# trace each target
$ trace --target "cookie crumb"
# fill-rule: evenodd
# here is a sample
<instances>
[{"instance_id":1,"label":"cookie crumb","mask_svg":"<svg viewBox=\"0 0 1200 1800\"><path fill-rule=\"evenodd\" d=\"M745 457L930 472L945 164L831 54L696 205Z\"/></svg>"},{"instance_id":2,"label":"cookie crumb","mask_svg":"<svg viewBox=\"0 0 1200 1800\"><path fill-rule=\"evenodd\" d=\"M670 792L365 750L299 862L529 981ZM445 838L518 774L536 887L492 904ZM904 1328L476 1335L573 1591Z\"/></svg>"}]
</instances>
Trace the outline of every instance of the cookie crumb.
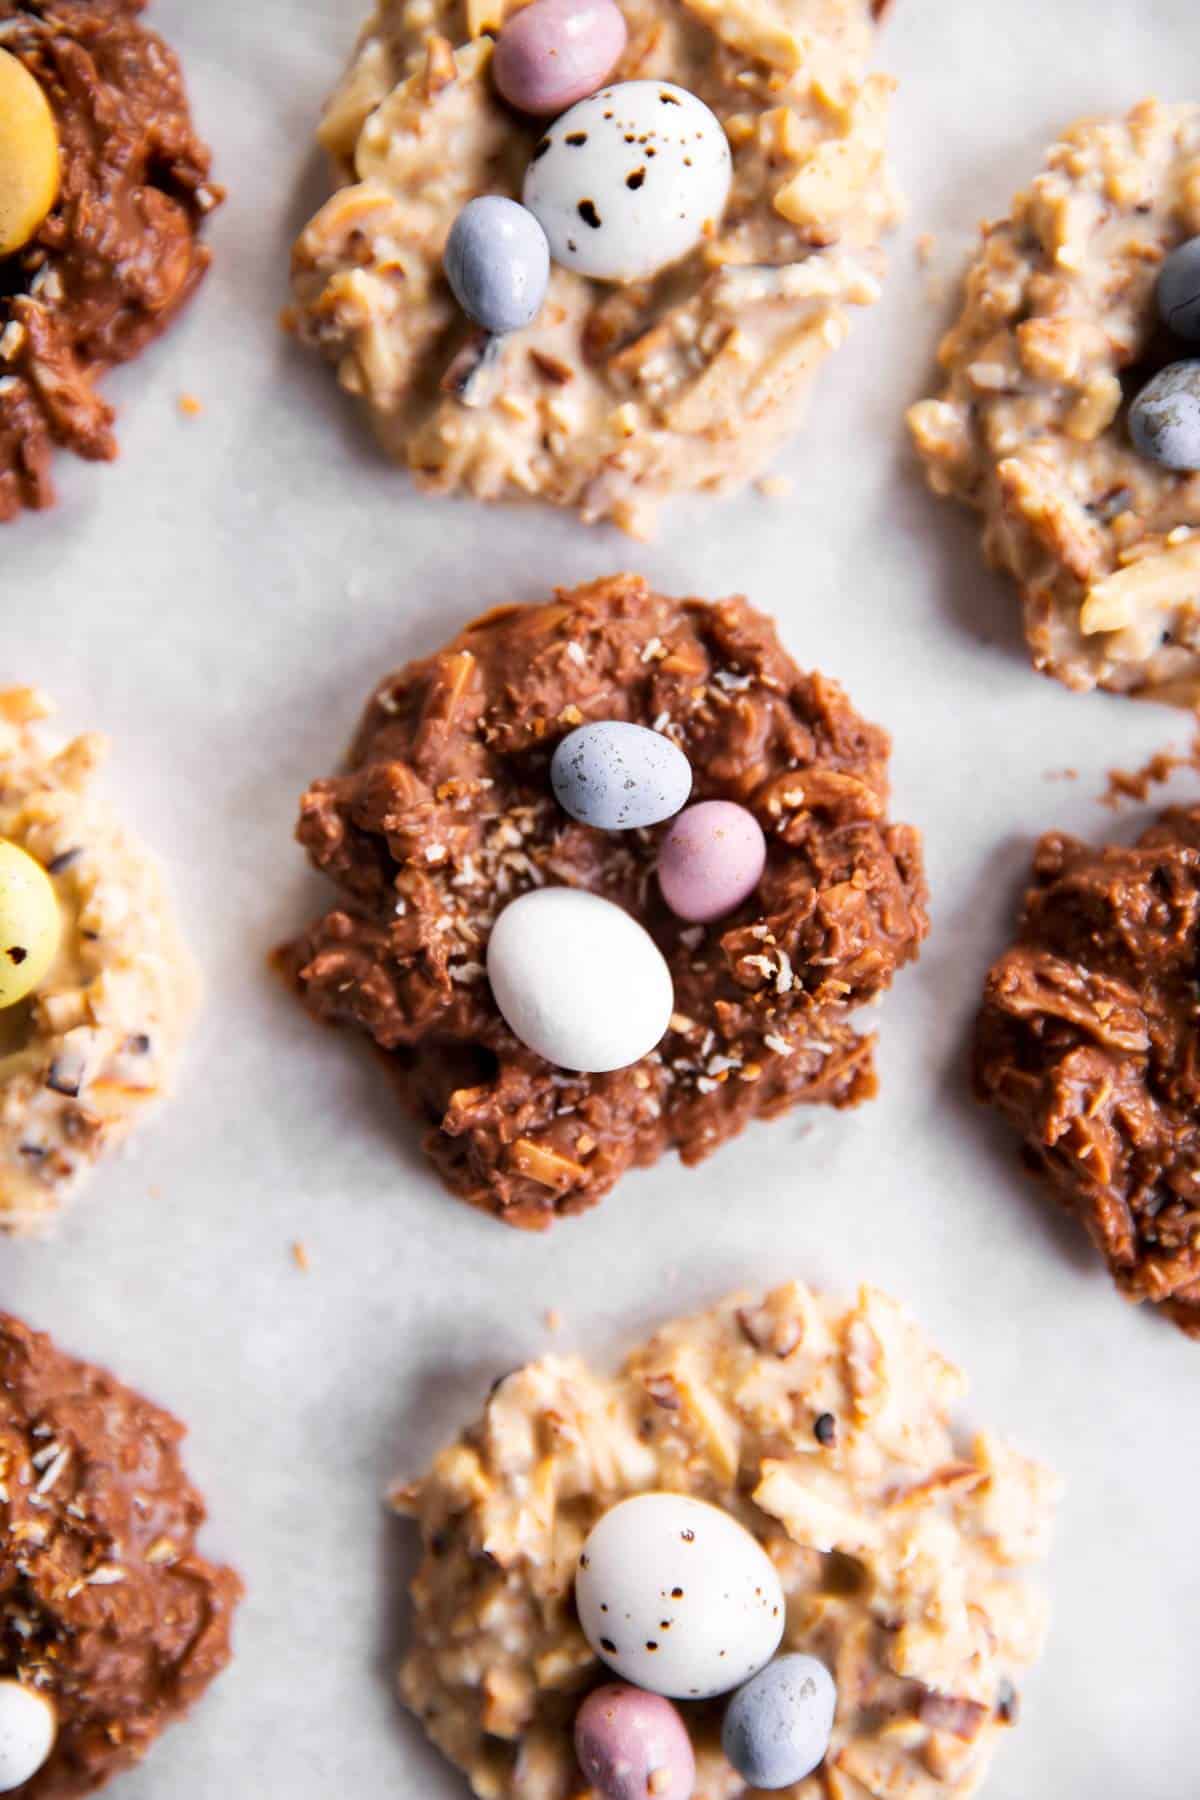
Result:
<instances>
[{"instance_id":1,"label":"cookie crumb","mask_svg":"<svg viewBox=\"0 0 1200 1800\"><path fill-rule=\"evenodd\" d=\"M185 391L178 396L177 405L179 413L185 418L196 418L201 416L204 411L203 402L193 392Z\"/></svg>"},{"instance_id":2,"label":"cookie crumb","mask_svg":"<svg viewBox=\"0 0 1200 1800\"><path fill-rule=\"evenodd\" d=\"M310 1271L312 1265L307 1247L302 1240L294 1240L291 1246L290 1251L293 1262L298 1269L306 1273Z\"/></svg>"},{"instance_id":3,"label":"cookie crumb","mask_svg":"<svg viewBox=\"0 0 1200 1800\"><path fill-rule=\"evenodd\" d=\"M781 475L768 475L761 478L757 484L758 490L764 497L775 500L781 500L790 496L793 490L793 481L788 477Z\"/></svg>"},{"instance_id":4,"label":"cookie crumb","mask_svg":"<svg viewBox=\"0 0 1200 1800\"><path fill-rule=\"evenodd\" d=\"M549 1307L544 1314L544 1323L547 1330L555 1334L561 1332L564 1322L562 1314L557 1307Z\"/></svg>"},{"instance_id":5,"label":"cookie crumb","mask_svg":"<svg viewBox=\"0 0 1200 1800\"><path fill-rule=\"evenodd\" d=\"M1117 812L1126 801L1146 802L1153 787L1166 784L1175 773L1182 769L1200 770L1200 731L1187 751L1160 751L1153 754L1143 765L1133 770L1112 769L1108 771L1105 791L1098 798L1098 803Z\"/></svg>"}]
</instances>

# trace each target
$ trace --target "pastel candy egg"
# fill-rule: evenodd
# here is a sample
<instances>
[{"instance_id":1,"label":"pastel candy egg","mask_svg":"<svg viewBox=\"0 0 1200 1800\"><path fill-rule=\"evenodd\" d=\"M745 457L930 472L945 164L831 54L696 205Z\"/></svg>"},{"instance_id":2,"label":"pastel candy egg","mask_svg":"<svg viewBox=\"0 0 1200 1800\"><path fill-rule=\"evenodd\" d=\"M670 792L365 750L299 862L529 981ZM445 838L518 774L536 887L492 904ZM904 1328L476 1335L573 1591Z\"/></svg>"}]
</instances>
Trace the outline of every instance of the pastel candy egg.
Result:
<instances>
[{"instance_id":1,"label":"pastel candy egg","mask_svg":"<svg viewBox=\"0 0 1200 1800\"><path fill-rule=\"evenodd\" d=\"M575 1071L602 1072L629 1066L651 1051L666 1031L674 1003L673 984L668 966L648 933L617 904L580 889L555 887L532 890L509 904L496 920L487 949L487 972L496 1004L515 1037L551 1063Z\"/></svg>"},{"instance_id":2,"label":"pastel candy egg","mask_svg":"<svg viewBox=\"0 0 1200 1800\"><path fill-rule=\"evenodd\" d=\"M533 214L513 200L497 195L486 195L471 200L456 217L445 248L443 262L447 279L463 311L486 331L498 335L513 332L530 324L542 306L548 285L550 254L544 231Z\"/></svg>"},{"instance_id":3,"label":"pastel candy egg","mask_svg":"<svg viewBox=\"0 0 1200 1800\"><path fill-rule=\"evenodd\" d=\"M496 85L503 98L516 109L533 115L558 115L605 83L626 48L627 28L623 13L613 0L533 0L506 22L497 40L492 65Z\"/></svg>"},{"instance_id":4,"label":"pastel candy egg","mask_svg":"<svg viewBox=\"0 0 1200 1800\"><path fill-rule=\"evenodd\" d=\"M1186 241L1167 257L1159 272L1156 293L1158 308L1164 324L1179 337L1188 340L1200 340L1200 235Z\"/></svg>"},{"instance_id":5,"label":"pastel candy egg","mask_svg":"<svg viewBox=\"0 0 1200 1800\"><path fill-rule=\"evenodd\" d=\"M51 966L58 947L62 924L53 886L43 867L16 844L0 839L0 1010L19 1003L39 985Z\"/></svg>"},{"instance_id":6,"label":"pastel candy egg","mask_svg":"<svg viewBox=\"0 0 1200 1800\"><path fill-rule=\"evenodd\" d=\"M600 1800L690 1800L695 1781L695 1760L690 1736L677 1709L663 1697L615 1682L595 1690L584 1702L576 1717L574 1735L576 1753L583 1775Z\"/></svg>"},{"instance_id":7,"label":"pastel candy egg","mask_svg":"<svg viewBox=\"0 0 1200 1800\"><path fill-rule=\"evenodd\" d=\"M736 803L714 799L687 808L675 819L660 843L657 871L662 896L673 913L692 923L709 923L733 911L756 889L765 867L766 842L755 815Z\"/></svg>"},{"instance_id":8,"label":"pastel candy egg","mask_svg":"<svg viewBox=\"0 0 1200 1800\"><path fill-rule=\"evenodd\" d=\"M772 1662L735 1693L727 1706L722 1732L722 1749L734 1768L753 1789L776 1790L798 1782L818 1768L828 1750L838 1698L834 1682L826 1666L811 1655L787 1654Z\"/></svg>"},{"instance_id":9,"label":"pastel candy egg","mask_svg":"<svg viewBox=\"0 0 1200 1800\"><path fill-rule=\"evenodd\" d=\"M551 763L551 784L561 807L577 820L603 830L616 831L652 825L676 814L687 800L692 784L692 770L684 753L665 735L635 724L618 721L605 721L579 726L558 744Z\"/></svg>"},{"instance_id":10,"label":"pastel candy egg","mask_svg":"<svg viewBox=\"0 0 1200 1800\"><path fill-rule=\"evenodd\" d=\"M47 1761L56 1737L56 1716L50 1703L37 1692L14 1679L2 1679L0 1683L0 1793L8 1793L23 1786Z\"/></svg>"},{"instance_id":11,"label":"pastel candy egg","mask_svg":"<svg viewBox=\"0 0 1200 1800\"><path fill-rule=\"evenodd\" d=\"M56 201L60 178L59 139L54 115L42 87L21 61L9 51L0 48L0 257L17 251L32 238Z\"/></svg>"},{"instance_id":12,"label":"pastel candy egg","mask_svg":"<svg viewBox=\"0 0 1200 1800\"><path fill-rule=\"evenodd\" d=\"M721 123L703 102L686 90L667 82L635 81L609 86L574 106L552 125L536 147L524 184L524 202L543 224L556 263L599 280L626 282L647 278L688 254L721 217L728 199L732 155Z\"/></svg>"},{"instance_id":13,"label":"pastel candy egg","mask_svg":"<svg viewBox=\"0 0 1200 1800\"><path fill-rule=\"evenodd\" d=\"M1200 471L1200 360L1186 360L1171 365L1161 371L1138 394L1129 411L1129 430L1134 446L1139 453L1165 467L1179 471Z\"/></svg>"},{"instance_id":14,"label":"pastel candy egg","mask_svg":"<svg viewBox=\"0 0 1200 1800\"><path fill-rule=\"evenodd\" d=\"M575 1593L580 1624L591 1647L622 1678L645 1690L678 1699L706 1699L739 1686L768 1662L778 1646L785 1623L785 1604L779 1577L761 1545L735 1518L721 1509L676 1493L649 1493L622 1501L602 1516L583 1545L576 1574Z\"/></svg>"}]
</instances>

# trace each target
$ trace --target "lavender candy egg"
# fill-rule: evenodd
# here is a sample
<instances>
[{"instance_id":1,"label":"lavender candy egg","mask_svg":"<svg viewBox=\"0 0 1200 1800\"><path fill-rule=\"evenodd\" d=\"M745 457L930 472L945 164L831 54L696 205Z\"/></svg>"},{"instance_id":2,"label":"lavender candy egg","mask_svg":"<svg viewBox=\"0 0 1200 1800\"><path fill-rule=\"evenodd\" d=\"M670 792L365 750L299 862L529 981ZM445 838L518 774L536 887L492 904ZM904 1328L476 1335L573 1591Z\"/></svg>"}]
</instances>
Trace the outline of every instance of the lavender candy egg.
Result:
<instances>
[{"instance_id":1,"label":"lavender candy egg","mask_svg":"<svg viewBox=\"0 0 1200 1800\"><path fill-rule=\"evenodd\" d=\"M755 890L762 876L766 859L766 841L756 818L745 808L733 802L714 800L688 807L673 822L660 844L657 872L661 894L673 914L692 923L709 923L731 913Z\"/></svg>"},{"instance_id":2,"label":"lavender candy egg","mask_svg":"<svg viewBox=\"0 0 1200 1800\"><path fill-rule=\"evenodd\" d=\"M665 1698L624 1684L612 1683L597 1689L585 1700L576 1717L574 1735L576 1754L584 1776L601 1800L690 1800L695 1782L695 1759L690 1737L678 1710Z\"/></svg>"},{"instance_id":3,"label":"lavender candy egg","mask_svg":"<svg viewBox=\"0 0 1200 1800\"><path fill-rule=\"evenodd\" d=\"M492 65L497 90L511 106L529 115L555 116L602 87L625 50L628 33L623 13L613 0L533 0L505 24L497 40Z\"/></svg>"},{"instance_id":4,"label":"lavender candy egg","mask_svg":"<svg viewBox=\"0 0 1200 1800\"><path fill-rule=\"evenodd\" d=\"M684 753L664 734L624 721L602 721L581 726L570 732L557 746L551 764L551 783L559 803L574 819L601 830L616 831L650 826L673 816L685 805L692 786L692 770Z\"/></svg>"},{"instance_id":5,"label":"lavender candy egg","mask_svg":"<svg viewBox=\"0 0 1200 1800\"><path fill-rule=\"evenodd\" d=\"M642 80L611 85L581 101L550 126L534 150L523 188L523 202L541 220L555 263L595 280L623 283L649 278L688 255L715 228L725 209L733 174L729 143L719 119L698 96L669 82Z\"/></svg>"},{"instance_id":6,"label":"lavender candy egg","mask_svg":"<svg viewBox=\"0 0 1200 1800\"><path fill-rule=\"evenodd\" d=\"M549 249L544 231L533 214L513 200L497 195L477 196L465 206L454 221L444 252L444 269L453 293L467 316L489 333L503 335L523 328L532 322L543 304L549 280Z\"/></svg>"},{"instance_id":7,"label":"lavender candy egg","mask_svg":"<svg viewBox=\"0 0 1200 1800\"><path fill-rule=\"evenodd\" d=\"M735 1693L727 1706L722 1732L722 1749L733 1767L754 1790L777 1790L801 1781L819 1767L828 1750L836 1710L837 1694L833 1679L825 1665L808 1654L784 1654L770 1663Z\"/></svg>"}]
</instances>

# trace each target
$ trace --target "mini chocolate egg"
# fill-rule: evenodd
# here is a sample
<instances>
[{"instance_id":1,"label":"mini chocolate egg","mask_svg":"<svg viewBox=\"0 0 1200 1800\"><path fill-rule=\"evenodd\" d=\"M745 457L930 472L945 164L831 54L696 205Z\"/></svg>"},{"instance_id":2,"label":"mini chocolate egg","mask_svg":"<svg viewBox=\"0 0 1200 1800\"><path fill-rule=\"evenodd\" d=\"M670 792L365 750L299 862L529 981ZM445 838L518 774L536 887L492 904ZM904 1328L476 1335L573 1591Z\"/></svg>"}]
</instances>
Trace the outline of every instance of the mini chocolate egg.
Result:
<instances>
[{"instance_id":1,"label":"mini chocolate egg","mask_svg":"<svg viewBox=\"0 0 1200 1800\"><path fill-rule=\"evenodd\" d=\"M733 802L714 800L688 807L676 817L659 846L657 873L662 896L673 913L691 923L710 923L734 911L757 887L765 867L766 845L763 832L753 813Z\"/></svg>"},{"instance_id":2,"label":"mini chocolate egg","mask_svg":"<svg viewBox=\"0 0 1200 1800\"><path fill-rule=\"evenodd\" d=\"M0 47L0 256L6 256L20 249L34 236L55 203L60 185L60 145L56 120L44 88L21 60L8 50Z\"/></svg>"},{"instance_id":3,"label":"mini chocolate egg","mask_svg":"<svg viewBox=\"0 0 1200 1800\"><path fill-rule=\"evenodd\" d=\"M808 1654L788 1654L773 1660L733 1695L727 1708L722 1729L722 1749L733 1767L753 1789L774 1790L796 1784L819 1767L829 1747L838 1696L833 1679L825 1665Z\"/></svg>"},{"instance_id":4,"label":"mini chocolate egg","mask_svg":"<svg viewBox=\"0 0 1200 1800\"><path fill-rule=\"evenodd\" d=\"M47 973L57 951L61 932L61 916L53 885L43 867L20 846L0 838L0 1011L20 1002L36 988Z\"/></svg>"},{"instance_id":5,"label":"mini chocolate egg","mask_svg":"<svg viewBox=\"0 0 1200 1800\"><path fill-rule=\"evenodd\" d=\"M779 1644L785 1622L785 1603L779 1576L762 1546L732 1515L715 1506L682 1495L660 1492L633 1496L608 1510L593 1528L580 1554L574 1586L580 1625L594 1652L624 1679L648 1691L677 1699L705 1699L739 1687L769 1661Z\"/></svg>"},{"instance_id":6,"label":"mini chocolate egg","mask_svg":"<svg viewBox=\"0 0 1200 1800\"><path fill-rule=\"evenodd\" d=\"M609 77L625 49L628 35L624 15L613 0L534 0L506 20L497 40L492 61L493 76L500 95L517 110L533 115L556 116L598 89Z\"/></svg>"},{"instance_id":7,"label":"mini chocolate egg","mask_svg":"<svg viewBox=\"0 0 1200 1800\"><path fill-rule=\"evenodd\" d=\"M45 1764L53 1747L57 1732L56 1714L50 1702L33 1689L12 1678L0 1679L0 1793L8 1793L24 1786Z\"/></svg>"},{"instance_id":8,"label":"mini chocolate egg","mask_svg":"<svg viewBox=\"0 0 1200 1800\"><path fill-rule=\"evenodd\" d=\"M1164 324L1179 337L1188 340L1200 340L1200 236L1194 236L1181 244L1166 258L1157 277L1156 294L1158 309Z\"/></svg>"},{"instance_id":9,"label":"mini chocolate egg","mask_svg":"<svg viewBox=\"0 0 1200 1800\"><path fill-rule=\"evenodd\" d=\"M732 171L729 143L719 120L697 96L671 83L642 80L611 85L577 104L551 126L536 147L525 179L523 199L545 229L553 259L564 267L601 281L627 282L646 278L686 256L718 222L727 203Z\"/></svg>"},{"instance_id":10,"label":"mini chocolate egg","mask_svg":"<svg viewBox=\"0 0 1200 1800\"><path fill-rule=\"evenodd\" d=\"M688 1730L675 1707L661 1696L615 1682L597 1689L587 1697L576 1716L574 1732L576 1755L585 1778L600 1800L690 1800L695 1781L695 1758Z\"/></svg>"},{"instance_id":11,"label":"mini chocolate egg","mask_svg":"<svg viewBox=\"0 0 1200 1800\"><path fill-rule=\"evenodd\" d=\"M551 1063L575 1071L602 1072L630 1066L654 1048L666 1031L675 1001L669 968L651 937L627 912L613 902L578 888L548 887L529 891L505 907L496 921L488 944L486 965L494 999L509 1028L521 1042Z\"/></svg>"},{"instance_id":12,"label":"mini chocolate egg","mask_svg":"<svg viewBox=\"0 0 1200 1800\"><path fill-rule=\"evenodd\" d=\"M1140 390L1129 409L1128 423L1131 440L1140 454L1169 469L1186 472L1200 471L1200 358L1172 363L1160 371Z\"/></svg>"},{"instance_id":13,"label":"mini chocolate egg","mask_svg":"<svg viewBox=\"0 0 1200 1800\"><path fill-rule=\"evenodd\" d=\"M465 314L490 334L504 335L528 326L541 310L549 280L550 258L545 235L537 219L524 207L502 195L483 195L472 200L458 213L447 240L443 262L449 284Z\"/></svg>"},{"instance_id":14,"label":"mini chocolate egg","mask_svg":"<svg viewBox=\"0 0 1200 1800\"><path fill-rule=\"evenodd\" d=\"M649 826L673 816L686 803L692 784L692 770L684 753L666 735L629 722L603 721L584 725L568 733L557 746L551 764L551 783L560 805L574 818L597 829L616 831Z\"/></svg>"}]
</instances>

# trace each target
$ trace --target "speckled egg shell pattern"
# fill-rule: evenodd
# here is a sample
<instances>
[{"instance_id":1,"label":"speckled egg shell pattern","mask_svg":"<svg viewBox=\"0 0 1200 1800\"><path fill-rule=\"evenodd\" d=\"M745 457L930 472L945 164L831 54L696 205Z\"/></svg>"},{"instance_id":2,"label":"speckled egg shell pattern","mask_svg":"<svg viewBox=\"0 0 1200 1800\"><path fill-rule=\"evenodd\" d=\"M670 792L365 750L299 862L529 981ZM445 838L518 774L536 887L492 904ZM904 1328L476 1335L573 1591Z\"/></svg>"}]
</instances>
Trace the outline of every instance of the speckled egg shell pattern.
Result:
<instances>
[{"instance_id":1,"label":"speckled egg shell pattern","mask_svg":"<svg viewBox=\"0 0 1200 1800\"><path fill-rule=\"evenodd\" d=\"M667 735L630 722L613 720L578 727L561 740L551 761L551 780L557 800L573 818L599 829L613 831L651 826L673 816L684 806L692 786L692 772L686 756Z\"/></svg>"},{"instance_id":2,"label":"speckled egg shell pattern","mask_svg":"<svg viewBox=\"0 0 1200 1800\"><path fill-rule=\"evenodd\" d=\"M545 230L554 260L578 273L605 281L627 282L650 277L686 256L704 237L715 235L730 190L731 156L725 132L709 108L693 94L669 82L634 81L611 86L575 105L550 128L535 147L522 196Z\"/></svg>"},{"instance_id":3,"label":"speckled egg shell pattern","mask_svg":"<svg viewBox=\"0 0 1200 1800\"><path fill-rule=\"evenodd\" d=\"M584 1634L603 1660L629 1683L674 1699L699 1699L730 1692L762 1668L777 1648L784 1626L784 1602L778 1574L754 1537L729 1513L688 1496L663 1492L634 1496L611 1509L596 1525L581 1551L576 1574L576 1601Z\"/></svg>"}]
</instances>

